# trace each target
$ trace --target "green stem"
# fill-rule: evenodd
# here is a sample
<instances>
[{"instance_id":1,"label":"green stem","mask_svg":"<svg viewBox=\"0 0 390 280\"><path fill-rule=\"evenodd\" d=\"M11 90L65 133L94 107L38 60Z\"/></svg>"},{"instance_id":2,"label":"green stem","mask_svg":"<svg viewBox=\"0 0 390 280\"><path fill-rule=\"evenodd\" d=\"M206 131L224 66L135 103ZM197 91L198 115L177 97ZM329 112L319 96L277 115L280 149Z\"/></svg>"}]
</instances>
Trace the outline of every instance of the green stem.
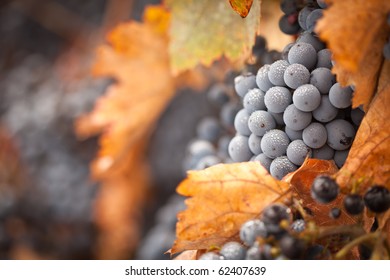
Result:
<instances>
[{"instance_id":1,"label":"green stem","mask_svg":"<svg viewBox=\"0 0 390 280\"><path fill-rule=\"evenodd\" d=\"M373 239L378 238L378 232L373 232L375 233L369 233L361 236L353 240L347 244L335 255L335 259L343 259L352 249L354 247L362 243L371 240L375 240Z\"/></svg>"}]
</instances>

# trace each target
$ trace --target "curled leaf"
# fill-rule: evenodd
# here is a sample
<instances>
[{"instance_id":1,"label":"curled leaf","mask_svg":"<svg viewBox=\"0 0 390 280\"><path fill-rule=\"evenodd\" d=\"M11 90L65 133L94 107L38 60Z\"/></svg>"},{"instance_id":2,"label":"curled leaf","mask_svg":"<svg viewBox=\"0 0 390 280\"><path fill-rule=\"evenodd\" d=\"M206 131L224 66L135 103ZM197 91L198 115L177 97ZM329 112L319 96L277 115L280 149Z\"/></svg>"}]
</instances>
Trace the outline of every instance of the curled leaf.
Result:
<instances>
[{"instance_id":1,"label":"curled leaf","mask_svg":"<svg viewBox=\"0 0 390 280\"><path fill-rule=\"evenodd\" d=\"M177 192L190 198L186 200L187 210L179 213L176 231L177 238L171 250L172 255L184 250L207 249L221 245L230 240L236 238L242 223L259 215L265 207L274 202L288 196L288 183L275 180L259 163L250 162L231 164L220 164L201 171L190 171L187 178L178 187Z\"/></svg>"},{"instance_id":2,"label":"curled leaf","mask_svg":"<svg viewBox=\"0 0 390 280\"><path fill-rule=\"evenodd\" d=\"M376 90L377 80L383 59L382 50L390 31L390 27L386 22L387 16L390 11L390 1L376 0L369 1L363 0L349 0L339 1L331 0L329 8L324 11L324 16L318 23L316 29L322 39L327 42L328 46L333 51L333 58L336 62L333 70L337 75L338 81L345 85L355 85L355 93L353 99L353 108L363 104L366 110Z\"/></svg>"},{"instance_id":3,"label":"curled leaf","mask_svg":"<svg viewBox=\"0 0 390 280\"><path fill-rule=\"evenodd\" d=\"M371 104L370 109L363 120L360 126L350 151L346 162L337 175L337 180L340 185L345 186L359 186L360 192L362 192L373 184L380 184L386 186L390 186L390 130L388 124L390 117L390 111L388 107L390 103L390 62L386 60L382 70L377 93Z\"/></svg>"},{"instance_id":4,"label":"curled leaf","mask_svg":"<svg viewBox=\"0 0 390 280\"><path fill-rule=\"evenodd\" d=\"M245 18L248 14L251 8L253 1L254 0L229 0L229 2L234 11L235 11L243 18Z\"/></svg>"}]
</instances>

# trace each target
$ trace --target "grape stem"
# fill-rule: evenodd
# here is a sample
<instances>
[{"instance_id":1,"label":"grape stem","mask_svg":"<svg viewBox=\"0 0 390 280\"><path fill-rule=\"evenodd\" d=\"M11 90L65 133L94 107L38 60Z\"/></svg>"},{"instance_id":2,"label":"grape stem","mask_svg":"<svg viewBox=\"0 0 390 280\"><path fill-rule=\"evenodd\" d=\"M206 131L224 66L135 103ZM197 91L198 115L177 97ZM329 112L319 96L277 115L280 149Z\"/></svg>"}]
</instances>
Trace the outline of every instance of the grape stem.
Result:
<instances>
[{"instance_id":1,"label":"grape stem","mask_svg":"<svg viewBox=\"0 0 390 280\"><path fill-rule=\"evenodd\" d=\"M347 244L335 255L335 259L343 259L353 248L354 247L360 244L368 241L372 241L379 238L381 236L381 232L379 231L377 231L377 232L365 234L361 236L356 238Z\"/></svg>"}]
</instances>

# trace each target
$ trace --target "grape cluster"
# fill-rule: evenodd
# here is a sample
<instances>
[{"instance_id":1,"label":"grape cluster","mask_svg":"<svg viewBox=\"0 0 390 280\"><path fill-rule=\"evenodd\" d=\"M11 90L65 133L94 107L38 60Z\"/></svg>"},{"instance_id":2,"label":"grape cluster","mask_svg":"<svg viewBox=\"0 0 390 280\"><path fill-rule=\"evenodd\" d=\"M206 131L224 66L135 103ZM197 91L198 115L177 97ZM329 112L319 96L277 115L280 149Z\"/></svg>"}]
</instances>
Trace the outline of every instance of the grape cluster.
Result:
<instances>
[{"instance_id":1,"label":"grape cluster","mask_svg":"<svg viewBox=\"0 0 390 280\"><path fill-rule=\"evenodd\" d=\"M328 160L334 160L337 166L341 167L346 159L357 129L364 115L362 108L351 109L353 92L353 87L342 87L331 72L332 64L331 53L315 34L311 33L309 28L305 31L299 36L295 43L287 45L282 54L282 58L270 64L265 64L258 70L256 75L250 73L242 74L235 79L235 91L242 100L243 108L235 115L234 126L237 133L229 143L229 155L234 162L253 161L259 161L276 179L281 179L287 174L297 169L304 161L306 157Z\"/></svg>"},{"instance_id":2,"label":"grape cluster","mask_svg":"<svg viewBox=\"0 0 390 280\"><path fill-rule=\"evenodd\" d=\"M326 9L327 5L324 0L282 0L280 6L281 9L284 14L279 21L279 27L283 33L290 35L294 35L298 34L302 30L313 32L316 23L319 18L322 17L323 12L322 9Z\"/></svg>"},{"instance_id":3,"label":"grape cluster","mask_svg":"<svg viewBox=\"0 0 390 280\"><path fill-rule=\"evenodd\" d=\"M215 108L216 116L207 115L202 118L197 125L196 130L196 137L187 145L186 154L183 165L184 171L191 170L200 170L221 163L228 163L232 161L228 148L231 141L235 142L238 156L241 161L245 161L248 154L260 152L260 143L255 135L252 136L248 147L248 137L234 137L236 131L242 135L250 135L248 120L251 113L257 110L258 106L264 105L264 100L262 91L256 87L256 77L252 74L243 74L235 77L236 73L234 75L227 75L226 79L230 86L222 83L217 83L211 86L207 92L207 97L208 101ZM281 58L281 54L273 50L268 50L264 37L258 36L252 51L255 58L255 64L248 64L247 67L249 69L265 63L272 63ZM243 107L239 100L245 98ZM232 78L234 78L234 89L231 85L233 83ZM252 87L253 91L247 92Z\"/></svg>"},{"instance_id":4,"label":"grape cluster","mask_svg":"<svg viewBox=\"0 0 390 280\"><path fill-rule=\"evenodd\" d=\"M298 217L294 218L290 208L280 203L274 203L264 209L260 218L247 221L241 226L239 234L240 238L240 242L234 241L229 242L223 245L218 252L207 252L200 257L201 260L271 260L276 259L280 260L285 259L317 259L323 252L324 248L317 244L311 244L298 236L305 230L306 224L304 220Z\"/></svg>"}]
</instances>

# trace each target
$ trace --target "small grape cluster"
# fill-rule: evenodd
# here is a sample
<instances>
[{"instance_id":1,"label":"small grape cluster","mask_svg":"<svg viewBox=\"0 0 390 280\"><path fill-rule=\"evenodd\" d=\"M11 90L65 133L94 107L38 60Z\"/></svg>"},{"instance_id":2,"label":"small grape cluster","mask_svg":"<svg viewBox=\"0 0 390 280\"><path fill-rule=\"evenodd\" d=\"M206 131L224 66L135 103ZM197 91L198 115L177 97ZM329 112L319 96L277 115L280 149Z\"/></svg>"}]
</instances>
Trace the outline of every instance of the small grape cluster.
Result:
<instances>
[{"instance_id":1,"label":"small grape cluster","mask_svg":"<svg viewBox=\"0 0 390 280\"><path fill-rule=\"evenodd\" d=\"M207 92L207 102L211 104L215 109L216 116L204 116L197 125L196 130L196 137L187 145L186 154L184 160L183 167L184 171L191 170L200 170L221 163L228 163L232 162L228 152L228 146L235 133L235 117L242 108L239 98L234 94L233 79L238 74L233 72L226 75L226 83L216 83L211 86ZM268 50L265 38L261 36L257 36L252 52L255 59L254 64L248 64L245 66L249 69L261 66L267 63L272 63L281 58L281 53L274 50Z\"/></svg>"},{"instance_id":2,"label":"small grape cluster","mask_svg":"<svg viewBox=\"0 0 390 280\"><path fill-rule=\"evenodd\" d=\"M282 0L280 4L280 8L284 14L279 21L279 27L283 33L290 35L295 35L303 30L305 31L314 32L314 28L316 23L318 19L322 17L323 13L323 9L327 8L327 5L324 0Z\"/></svg>"},{"instance_id":3,"label":"small grape cluster","mask_svg":"<svg viewBox=\"0 0 390 280\"><path fill-rule=\"evenodd\" d=\"M200 256L200 260L252 260L315 259L331 259L340 254L341 249L333 256L332 248L323 238L318 235L319 229L312 231L316 227L305 219L296 204L289 202L289 207L280 203L274 203L265 208L261 214L260 218L253 219L245 222L241 227L239 232L240 242L234 241L227 242L217 251L209 251ZM382 214L390 209L390 192L385 186L375 185L366 190L363 196L356 194L346 194L343 203L343 208L349 215L360 215L365 207L374 214ZM314 180L311 187L311 195L318 204L326 204L335 200L341 191L338 185L330 176L321 175ZM339 235L342 245L351 242L351 238L346 238L344 230L333 227L328 237L333 238ZM372 252L370 247L360 245L361 256L369 258ZM341 208L335 207L330 210L330 217L336 219L341 216ZM365 234L364 230L359 226L361 237ZM303 212L310 213L309 209ZM351 236L354 243L355 237ZM324 247L324 242L329 245ZM351 230L354 225L350 225Z\"/></svg>"},{"instance_id":4,"label":"small grape cluster","mask_svg":"<svg viewBox=\"0 0 390 280\"><path fill-rule=\"evenodd\" d=\"M390 192L386 187L379 185L374 185L366 191L364 195L362 196L356 193L348 194L344 197L343 206L346 212L351 215L360 215L366 206L372 213L382 213L387 211L390 207ZM319 203L326 204L335 200L339 194L340 190L339 186L335 180L328 176L323 175L317 177L313 182L311 189L311 195L313 199ZM340 208L333 208L329 214L333 218L338 218L341 213Z\"/></svg>"},{"instance_id":5,"label":"small grape cluster","mask_svg":"<svg viewBox=\"0 0 390 280\"><path fill-rule=\"evenodd\" d=\"M329 160L334 160L338 167L342 166L346 159L357 129L364 116L364 112L361 108L351 109L353 90L352 86L342 87L331 72L332 63L330 50L312 33L305 31L298 38L295 43L287 45L282 54L282 59L263 66L258 70L257 75L250 73L240 75L235 78L235 91L242 100L243 107L237 114L234 121L234 126L237 132L236 136L229 143L229 154L234 162L241 162L250 160L260 162L275 178L280 179L300 166L307 157Z\"/></svg>"},{"instance_id":6,"label":"small grape cluster","mask_svg":"<svg viewBox=\"0 0 390 280\"><path fill-rule=\"evenodd\" d=\"M260 218L247 221L241 226L239 235L241 242L232 241L224 244L218 252L207 252L200 257L201 260L271 260L276 259L280 260L285 259L313 259L318 257L323 251L323 247L317 244L313 245L300 238L298 234L305 230L306 224L304 220L300 218L294 219L290 208L280 203L276 203L270 205L264 209Z\"/></svg>"}]
</instances>

